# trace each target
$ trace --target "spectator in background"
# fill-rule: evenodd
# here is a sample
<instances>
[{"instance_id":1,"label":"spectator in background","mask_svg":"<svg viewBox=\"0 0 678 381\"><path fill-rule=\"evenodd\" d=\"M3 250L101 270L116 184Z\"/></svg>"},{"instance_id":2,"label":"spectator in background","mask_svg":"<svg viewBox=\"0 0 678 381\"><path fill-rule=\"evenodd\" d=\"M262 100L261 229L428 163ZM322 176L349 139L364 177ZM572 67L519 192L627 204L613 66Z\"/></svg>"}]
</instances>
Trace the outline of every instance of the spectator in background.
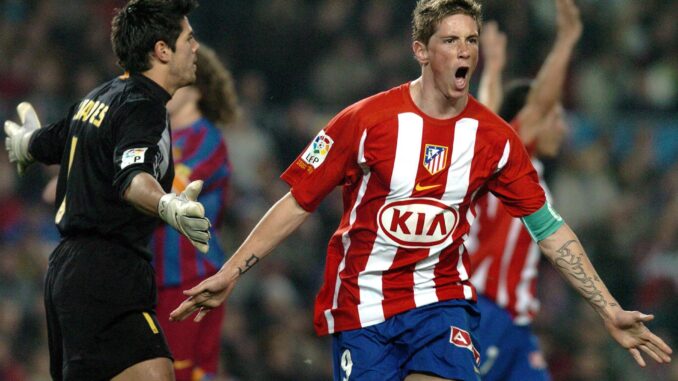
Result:
<instances>
[{"instance_id":1,"label":"spectator in background","mask_svg":"<svg viewBox=\"0 0 678 381\"><path fill-rule=\"evenodd\" d=\"M478 305L482 316L479 334L482 351L480 371L483 381L525 380L545 381L550 379L544 358L530 324L539 308L536 291L540 249L520 220L512 217L496 197L489 193L478 201L476 221L471 230L471 238L468 246L474 273L471 280L479 292ZM564 139L567 127L561 102L561 96L568 66L577 42L582 32L582 24L578 9L573 0L556 0L558 30L554 44L534 81L524 80L516 81L503 91L502 74L506 60L506 36L499 32L495 23L489 23L483 32L482 47L485 60L478 99L511 124L532 156L532 162L540 177L540 183L550 197L543 175L543 165L538 158L552 158L556 156Z\"/></svg>"},{"instance_id":2,"label":"spectator in background","mask_svg":"<svg viewBox=\"0 0 678 381\"><path fill-rule=\"evenodd\" d=\"M157 313L174 359L176 381L193 381L213 379L217 374L220 349L220 335L224 312L223 307L217 310L198 324L187 322L170 324L167 318L171 310L184 298L182 291L190 288L217 271L224 262L225 254L218 241L216 231L220 226L228 197L228 192L231 169L227 147L221 129L233 123L238 114L237 98L230 72L226 69L212 49L202 45L197 54L196 80L194 84L177 90L167 105L171 121L175 174L172 191L181 194L189 183L198 179L204 179L205 183L198 200L205 208L205 215L212 222L209 251L202 255L188 239L175 230L164 226L157 227L151 245L158 289L158 300Z\"/></svg>"},{"instance_id":3,"label":"spectator in background","mask_svg":"<svg viewBox=\"0 0 678 381\"><path fill-rule=\"evenodd\" d=\"M171 319L182 320L197 310L196 322L226 300L241 277L301 225L336 186L343 185L344 213L339 227L329 243L324 284L316 300L315 325L318 335L333 334L334 379L391 380L477 379L475 367L479 362L474 336L478 323L474 289L469 281L469 260L462 244L473 219L474 198L486 187L502 200L511 215L522 218L529 232L561 273L598 312L610 334L628 350L641 367L645 365L640 350L660 363L670 361L671 349L642 324L653 317L621 309L597 275L575 235L549 205L525 150L513 130L469 95L470 79L477 63L481 16L479 4L473 0L419 1L413 13L413 52L422 69L420 78L355 103L336 115L281 177L292 187L268 212L218 273L186 292L187 298L171 315Z\"/></svg>"}]
</instances>

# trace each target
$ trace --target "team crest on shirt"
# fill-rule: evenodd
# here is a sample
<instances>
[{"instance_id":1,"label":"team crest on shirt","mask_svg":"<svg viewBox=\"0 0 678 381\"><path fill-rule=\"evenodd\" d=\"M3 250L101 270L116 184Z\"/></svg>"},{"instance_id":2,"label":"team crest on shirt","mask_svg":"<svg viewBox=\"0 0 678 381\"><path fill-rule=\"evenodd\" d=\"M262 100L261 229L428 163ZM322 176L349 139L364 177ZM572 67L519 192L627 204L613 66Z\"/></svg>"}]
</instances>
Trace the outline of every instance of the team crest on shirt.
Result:
<instances>
[{"instance_id":1,"label":"team crest on shirt","mask_svg":"<svg viewBox=\"0 0 678 381\"><path fill-rule=\"evenodd\" d=\"M426 144L425 149L423 161L423 165L432 176L446 168L446 160L448 151L448 147L430 144Z\"/></svg>"},{"instance_id":2,"label":"team crest on shirt","mask_svg":"<svg viewBox=\"0 0 678 381\"><path fill-rule=\"evenodd\" d=\"M407 199L388 202L381 207L378 213L378 223L381 231L389 240L402 247L415 248L426 248L441 244L447 240L454 232L458 223L459 217L457 209L453 206L446 205L439 200L430 198L411 198Z\"/></svg>"},{"instance_id":3,"label":"team crest on shirt","mask_svg":"<svg viewBox=\"0 0 678 381\"><path fill-rule=\"evenodd\" d=\"M321 130L308 147L301 157L302 161L310 165L316 170L324 161L333 145L333 141L331 137L325 134L324 130Z\"/></svg>"},{"instance_id":4,"label":"team crest on shirt","mask_svg":"<svg viewBox=\"0 0 678 381\"><path fill-rule=\"evenodd\" d=\"M467 331L457 327L451 326L450 342L456 346L467 349L472 352L475 361L478 366L480 362L480 355L474 346L470 335Z\"/></svg>"}]
</instances>

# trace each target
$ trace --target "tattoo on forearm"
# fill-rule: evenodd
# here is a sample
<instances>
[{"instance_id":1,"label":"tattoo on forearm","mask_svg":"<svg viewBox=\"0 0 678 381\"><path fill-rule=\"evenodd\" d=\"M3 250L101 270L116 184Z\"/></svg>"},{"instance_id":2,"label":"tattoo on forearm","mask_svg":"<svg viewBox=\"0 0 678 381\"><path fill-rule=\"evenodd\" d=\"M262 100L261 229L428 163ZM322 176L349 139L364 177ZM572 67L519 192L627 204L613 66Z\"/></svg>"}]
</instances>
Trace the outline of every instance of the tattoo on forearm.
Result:
<instances>
[{"instance_id":1,"label":"tattoo on forearm","mask_svg":"<svg viewBox=\"0 0 678 381\"><path fill-rule=\"evenodd\" d=\"M557 256L553 259L549 258L556 267L564 274L570 277L573 284L582 294L589 303L597 310L601 310L608 306L616 306L617 304L613 301L610 302L605 299L601 290L596 284L602 282L595 273L590 276L585 272L583 261L584 253L575 253L570 246L577 242L572 239L556 250Z\"/></svg>"},{"instance_id":2,"label":"tattoo on forearm","mask_svg":"<svg viewBox=\"0 0 678 381\"><path fill-rule=\"evenodd\" d=\"M238 267L239 273L240 276L249 270L257 263L258 263L259 259L256 255L252 255L249 259L246 260L245 265L244 267Z\"/></svg>"}]
</instances>

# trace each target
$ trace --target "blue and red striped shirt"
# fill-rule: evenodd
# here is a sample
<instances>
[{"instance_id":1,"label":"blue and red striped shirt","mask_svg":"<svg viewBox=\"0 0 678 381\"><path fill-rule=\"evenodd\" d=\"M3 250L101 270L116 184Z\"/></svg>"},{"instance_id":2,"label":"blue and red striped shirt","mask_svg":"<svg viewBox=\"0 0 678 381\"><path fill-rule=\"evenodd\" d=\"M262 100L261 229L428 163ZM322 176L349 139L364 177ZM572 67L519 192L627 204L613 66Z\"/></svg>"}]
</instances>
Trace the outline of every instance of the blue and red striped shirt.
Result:
<instances>
[{"instance_id":1,"label":"blue and red striped shirt","mask_svg":"<svg viewBox=\"0 0 678 381\"><path fill-rule=\"evenodd\" d=\"M175 177L172 191L178 194L182 192L189 183L195 180L204 180L203 189L198 199L204 206L206 215L212 223L210 246L207 254L200 253L192 245L189 240L168 225L163 224L154 232L151 248L154 254L153 262L158 287L171 287L216 273L224 262L225 254L218 242L215 229L220 225L228 195L228 187L231 171L226 143L219 129L204 117L186 128L172 131L173 150L175 170Z\"/></svg>"}]
</instances>

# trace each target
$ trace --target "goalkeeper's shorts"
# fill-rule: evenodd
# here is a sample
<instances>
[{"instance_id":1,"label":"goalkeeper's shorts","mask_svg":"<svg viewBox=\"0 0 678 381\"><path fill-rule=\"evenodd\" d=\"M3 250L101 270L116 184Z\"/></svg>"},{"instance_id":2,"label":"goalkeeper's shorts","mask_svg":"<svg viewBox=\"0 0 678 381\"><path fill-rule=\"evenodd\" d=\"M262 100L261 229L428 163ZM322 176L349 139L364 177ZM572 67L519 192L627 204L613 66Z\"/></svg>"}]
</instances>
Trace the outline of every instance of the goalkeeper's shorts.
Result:
<instances>
[{"instance_id":1,"label":"goalkeeper's shorts","mask_svg":"<svg viewBox=\"0 0 678 381\"><path fill-rule=\"evenodd\" d=\"M77 237L64 239L50 256L45 287L45 302L48 330L51 374L54 380L108 380L134 364L154 358L163 357L172 358L155 314L156 288L152 265L129 248L99 237Z\"/></svg>"}]
</instances>

